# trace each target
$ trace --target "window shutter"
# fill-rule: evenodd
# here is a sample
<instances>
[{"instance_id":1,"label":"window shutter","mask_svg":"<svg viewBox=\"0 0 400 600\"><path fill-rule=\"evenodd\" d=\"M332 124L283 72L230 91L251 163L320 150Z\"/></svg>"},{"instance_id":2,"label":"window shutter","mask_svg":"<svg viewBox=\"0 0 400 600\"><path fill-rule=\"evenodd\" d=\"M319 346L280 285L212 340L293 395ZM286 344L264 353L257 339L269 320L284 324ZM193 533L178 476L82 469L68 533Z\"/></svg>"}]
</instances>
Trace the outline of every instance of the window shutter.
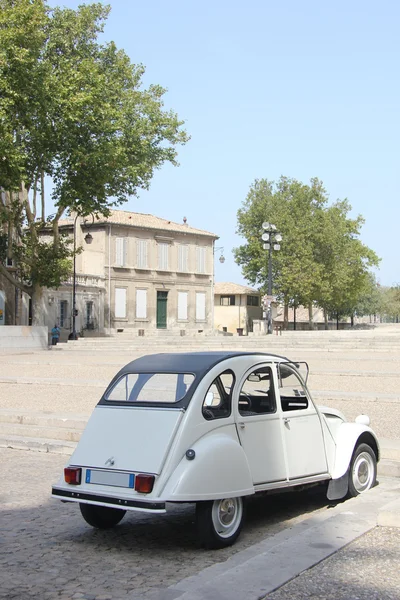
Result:
<instances>
[{"instance_id":1,"label":"window shutter","mask_svg":"<svg viewBox=\"0 0 400 600\"><path fill-rule=\"evenodd\" d=\"M181 272L187 272L188 270L188 246L186 245L179 245L178 248L178 271Z\"/></svg>"},{"instance_id":2,"label":"window shutter","mask_svg":"<svg viewBox=\"0 0 400 600\"><path fill-rule=\"evenodd\" d=\"M123 261L122 266L127 266L128 264L128 238L123 238Z\"/></svg>"},{"instance_id":3,"label":"window shutter","mask_svg":"<svg viewBox=\"0 0 400 600\"><path fill-rule=\"evenodd\" d=\"M137 240L137 267L140 268L147 268L147 240Z\"/></svg>"},{"instance_id":4,"label":"window shutter","mask_svg":"<svg viewBox=\"0 0 400 600\"><path fill-rule=\"evenodd\" d=\"M123 242L123 238L119 237L115 239L115 245L116 243L115 250L115 265L118 266L122 266L123 264L124 251Z\"/></svg>"},{"instance_id":5,"label":"window shutter","mask_svg":"<svg viewBox=\"0 0 400 600\"><path fill-rule=\"evenodd\" d=\"M206 249L205 247L197 246L196 249L196 271L199 273L205 273L205 256Z\"/></svg>"},{"instance_id":6,"label":"window shutter","mask_svg":"<svg viewBox=\"0 0 400 600\"><path fill-rule=\"evenodd\" d=\"M188 318L188 293L186 292L178 292L178 320L187 320Z\"/></svg>"},{"instance_id":7,"label":"window shutter","mask_svg":"<svg viewBox=\"0 0 400 600\"><path fill-rule=\"evenodd\" d=\"M136 318L143 318L143 319L147 318L147 290L137 289L136 292Z\"/></svg>"},{"instance_id":8,"label":"window shutter","mask_svg":"<svg viewBox=\"0 0 400 600\"><path fill-rule=\"evenodd\" d=\"M199 321L206 321L205 302L206 298L206 294L202 292L198 292L200 293L196 293L196 320Z\"/></svg>"},{"instance_id":9,"label":"window shutter","mask_svg":"<svg viewBox=\"0 0 400 600\"><path fill-rule=\"evenodd\" d=\"M158 268L161 270L168 270L168 256L169 244L162 243L158 243Z\"/></svg>"},{"instance_id":10,"label":"window shutter","mask_svg":"<svg viewBox=\"0 0 400 600\"><path fill-rule=\"evenodd\" d=\"M127 292L126 288L115 288L115 318L126 318L126 296Z\"/></svg>"}]
</instances>

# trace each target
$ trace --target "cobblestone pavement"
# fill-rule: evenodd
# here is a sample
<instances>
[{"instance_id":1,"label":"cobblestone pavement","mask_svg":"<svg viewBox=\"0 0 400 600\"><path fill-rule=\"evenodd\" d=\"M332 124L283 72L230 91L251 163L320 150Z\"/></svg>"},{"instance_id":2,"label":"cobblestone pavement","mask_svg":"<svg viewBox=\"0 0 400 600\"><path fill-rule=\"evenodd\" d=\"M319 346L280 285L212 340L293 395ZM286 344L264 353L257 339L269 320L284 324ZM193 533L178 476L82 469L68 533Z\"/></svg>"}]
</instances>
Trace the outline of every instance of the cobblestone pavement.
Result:
<instances>
[{"instance_id":1,"label":"cobblestone pavement","mask_svg":"<svg viewBox=\"0 0 400 600\"><path fill-rule=\"evenodd\" d=\"M306 571L276 591L265 596L265 600L399 600L400 596L400 528L383 528L377 527L355 541L318 565Z\"/></svg>"},{"instance_id":2,"label":"cobblestone pavement","mask_svg":"<svg viewBox=\"0 0 400 600\"><path fill-rule=\"evenodd\" d=\"M148 592L156 588L171 585L217 562L223 562L235 553L306 518L312 513L327 510L326 498L322 490L251 499L249 503L248 518L240 539L232 548L212 552L200 549L196 546L194 527L194 509L192 505L172 506L170 512L163 516L128 513L120 525L113 530L101 531L90 528L83 520L76 504L62 503L49 497L51 485L57 480L65 461L63 456L0 448L0 574L0 600L25 600L31 598L47 600L121 600L133 591L145 600Z\"/></svg>"}]
</instances>

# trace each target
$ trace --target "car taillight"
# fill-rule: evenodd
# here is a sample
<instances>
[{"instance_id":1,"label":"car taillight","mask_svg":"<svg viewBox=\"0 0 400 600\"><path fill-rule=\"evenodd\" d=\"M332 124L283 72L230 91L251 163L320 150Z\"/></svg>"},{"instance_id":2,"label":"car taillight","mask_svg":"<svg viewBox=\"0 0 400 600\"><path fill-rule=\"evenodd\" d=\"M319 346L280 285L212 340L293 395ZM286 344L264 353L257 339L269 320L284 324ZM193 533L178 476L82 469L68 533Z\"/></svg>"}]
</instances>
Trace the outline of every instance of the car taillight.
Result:
<instances>
[{"instance_id":1,"label":"car taillight","mask_svg":"<svg viewBox=\"0 0 400 600\"><path fill-rule=\"evenodd\" d=\"M82 469L77 467L67 467L69 468L64 468L64 478L66 483L69 484L74 485L78 485L81 483L81 479Z\"/></svg>"},{"instance_id":2,"label":"car taillight","mask_svg":"<svg viewBox=\"0 0 400 600\"><path fill-rule=\"evenodd\" d=\"M151 493L152 491L155 479L155 476L151 475L139 474L135 476L135 491L142 493Z\"/></svg>"}]
</instances>

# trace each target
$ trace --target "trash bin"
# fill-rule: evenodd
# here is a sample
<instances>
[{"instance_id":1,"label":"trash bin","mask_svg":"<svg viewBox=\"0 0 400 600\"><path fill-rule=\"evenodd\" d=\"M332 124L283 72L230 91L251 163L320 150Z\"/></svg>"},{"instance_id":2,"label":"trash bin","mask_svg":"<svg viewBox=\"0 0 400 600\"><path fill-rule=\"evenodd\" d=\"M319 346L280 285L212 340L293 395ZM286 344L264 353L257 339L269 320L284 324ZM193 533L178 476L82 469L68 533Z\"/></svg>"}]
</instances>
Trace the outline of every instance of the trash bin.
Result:
<instances>
[{"instance_id":1,"label":"trash bin","mask_svg":"<svg viewBox=\"0 0 400 600\"><path fill-rule=\"evenodd\" d=\"M237 328L237 333L239 336L243 336L243 328Z\"/></svg>"}]
</instances>

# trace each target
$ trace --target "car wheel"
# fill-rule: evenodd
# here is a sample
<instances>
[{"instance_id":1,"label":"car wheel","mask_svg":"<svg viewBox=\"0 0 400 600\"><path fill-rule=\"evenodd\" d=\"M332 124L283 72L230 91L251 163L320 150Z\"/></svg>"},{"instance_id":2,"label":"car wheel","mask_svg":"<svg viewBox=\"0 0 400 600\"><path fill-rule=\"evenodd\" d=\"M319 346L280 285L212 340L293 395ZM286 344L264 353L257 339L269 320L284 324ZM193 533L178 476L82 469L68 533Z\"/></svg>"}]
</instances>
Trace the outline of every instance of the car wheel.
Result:
<instances>
[{"instance_id":1,"label":"car wheel","mask_svg":"<svg viewBox=\"0 0 400 600\"><path fill-rule=\"evenodd\" d=\"M211 501L198 502L196 506L196 520L198 540L203 547L216 549L226 547L233 544L240 534L244 518L244 500L240 498L229 498Z\"/></svg>"},{"instance_id":2,"label":"car wheel","mask_svg":"<svg viewBox=\"0 0 400 600\"><path fill-rule=\"evenodd\" d=\"M126 512L125 510L113 508L82 503L80 503L80 510L83 517L88 524L99 529L107 529L116 526L123 518Z\"/></svg>"},{"instance_id":3,"label":"car wheel","mask_svg":"<svg viewBox=\"0 0 400 600\"><path fill-rule=\"evenodd\" d=\"M366 444L361 444L356 447L354 452L350 466L349 475L349 496L354 497L366 491L375 485L376 482L377 468L376 456L372 448Z\"/></svg>"}]
</instances>

